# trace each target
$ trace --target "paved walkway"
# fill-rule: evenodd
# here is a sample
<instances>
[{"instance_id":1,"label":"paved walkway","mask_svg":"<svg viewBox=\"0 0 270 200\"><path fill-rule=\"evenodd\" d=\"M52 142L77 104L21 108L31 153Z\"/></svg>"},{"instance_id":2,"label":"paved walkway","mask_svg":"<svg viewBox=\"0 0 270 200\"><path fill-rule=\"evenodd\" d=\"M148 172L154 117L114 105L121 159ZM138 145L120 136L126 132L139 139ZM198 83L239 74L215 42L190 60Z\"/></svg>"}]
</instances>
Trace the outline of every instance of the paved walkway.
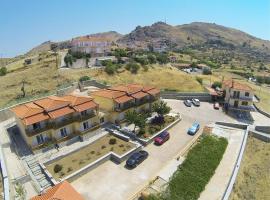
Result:
<instances>
[{"instance_id":1,"label":"paved walkway","mask_svg":"<svg viewBox=\"0 0 270 200\"><path fill-rule=\"evenodd\" d=\"M224 127L215 125L213 131L214 134L225 137L228 139L228 144L227 148L219 165L215 172L214 176L212 177L206 186L205 190L201 193L199 200L218 200L222 199L222 197L226 189L227 185L228 184L235 165L240 149L242 141L244 137L244 130Z\"/></svg>"}]
</instances>

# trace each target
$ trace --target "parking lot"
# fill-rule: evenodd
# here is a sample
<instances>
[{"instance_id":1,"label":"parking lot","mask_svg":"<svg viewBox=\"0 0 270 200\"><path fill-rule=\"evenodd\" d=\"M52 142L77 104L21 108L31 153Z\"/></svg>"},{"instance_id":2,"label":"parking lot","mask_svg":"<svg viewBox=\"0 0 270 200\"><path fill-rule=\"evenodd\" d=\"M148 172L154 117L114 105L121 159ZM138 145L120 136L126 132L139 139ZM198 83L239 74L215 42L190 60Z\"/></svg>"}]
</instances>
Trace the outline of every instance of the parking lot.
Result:
<instances>
[{"instance_id":1,"label":"parking lot","mask_svg":"<svg viewBox=\"0 0 270 200\"><path fill-rule=\"evenodd\" d=\"M177 124L169 130L171 136L170 140L161 146L156 146L152 143L143 149L149 153L149 157L135 169L129 170L125 168L125 162L118 165L110 161L106 162L95 169L91 171L71 183L86 199L95 200L104 200L109 198L111 200L125 200L129 198L150 182L167 163L171 161L191 140L192 136L187 135L187 129L191 126L194 121L199 121L202 127L207 123L217 121L234 121L229 117L225 116L221 110L214 110L212 104L203 102L200 107L192 107L190 108L185 106L182 101L174 100L165 100L172 109L172 111L181 113L183 119ZM201 127L200 131L203 131Z\"/></svg>"}]
</instances>

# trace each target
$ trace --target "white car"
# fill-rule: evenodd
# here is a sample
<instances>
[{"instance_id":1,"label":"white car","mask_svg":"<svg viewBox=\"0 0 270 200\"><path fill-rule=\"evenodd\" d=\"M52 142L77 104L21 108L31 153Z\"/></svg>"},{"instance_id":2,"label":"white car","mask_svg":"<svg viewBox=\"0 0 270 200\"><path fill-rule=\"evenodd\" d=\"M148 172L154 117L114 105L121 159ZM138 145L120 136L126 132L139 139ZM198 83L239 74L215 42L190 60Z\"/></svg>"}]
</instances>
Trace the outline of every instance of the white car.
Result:
<instances>
[{"instance_id":1,"label":"white car","mask_svg":"<svg viewBox=\"0 0 270 200\"><path fill-rule=\"evenodd\" d=\"M200 106L200 102L199 99L192 99L192 104L193 102L194 106Z\"/></svg>"}]
</instances>

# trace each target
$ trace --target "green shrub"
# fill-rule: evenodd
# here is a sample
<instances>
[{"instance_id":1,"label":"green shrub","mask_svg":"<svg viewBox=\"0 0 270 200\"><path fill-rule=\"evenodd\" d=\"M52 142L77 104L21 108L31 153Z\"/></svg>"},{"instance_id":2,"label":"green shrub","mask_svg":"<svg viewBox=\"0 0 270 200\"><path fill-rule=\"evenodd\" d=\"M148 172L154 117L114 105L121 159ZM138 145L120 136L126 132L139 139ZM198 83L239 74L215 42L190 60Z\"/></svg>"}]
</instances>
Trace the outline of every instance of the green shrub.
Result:
<instances>
[{"instance_id":1,"label":"green shrub","mask_svg":"<svg viewBox=\"0 0 270 200\"><path fill-rule=\"evenodd\" d=\"M202 86L203 80L202 78L197 76L196 79Z\"/></svg>"},{"instance_id":2,"label":"green shrub","mask_svg":"<svg viewBox=\"0 0 270 200\"><path fill-rule=\"evenodd\" d=\"M207 67L204 67L202 73L205 75L211 75L212 73L211 68Z\"/></svg>"},{"instance_id":3,"label":"green shrub","mask_svg":"<svg viewBox=\"0 0 270 200\"><path fill-rule=\"evenodd\" d=\"M81 82L86 81L92 79L88 76L83 76L81 77L80 77L79 81Z\"/></svg>"},{"instance_id":4,"label":"green shrub","mask_svg":"<svg viewBox=\"0 0 270 200\"><path fill-rule=\"evenodd\" d=\"M7 74L7 68L5 67L1 67L0 70L0 76L3 76Z\"/></svg>"},{"instance_id":5,"label":"green shrub","mask_svg":"<svg viewBox=\"0 0 270 200\"><path fill-rule=\"evenodd\" d=\"M115 138L111 138L109 141L109 144L112 145L116 144L116 142L117 142Z\"/></svg>"},{"instance_id":6,"label":"green shrub","mask_svg":"<svg viewBox=\"0 0 270 200\"><path fill-rule=\"evenodd\" d=\"M218 87L221 88L222 87L222 83L218 81L215 81L212 85L211 87L215 89Z\"/></svg>"},{"instance_id":7,"label":"green shrub","mask_svg":"<svg viewBox=\"0 0 270 200\"><path fill-rule=\"evenodd\" d=\"M63 167L61 166L63 165L56 164L54 167L54 172L57 173L61 171Z\"/></svg>"},{"instance_id":8,"label":"green shrub","mask_svg":"<svg viewBox=\"0 0 270 200\"><path fill-rule=\"evenodd\" d=\"M128 63L125 68L131 72L132 73L136 74L140 67L137 63Z\"/></svg>"},{"instance_id":9,"label":"green shrub","mask_svg":"<svg viewBox=\"0 0 270 200\"><path fill-rule=\"evenodd\" d=\"M105 72L110 75L113 75L114 74L116 70L114 65L107 65L105 68Z\"/></svg>"}]
</instances>

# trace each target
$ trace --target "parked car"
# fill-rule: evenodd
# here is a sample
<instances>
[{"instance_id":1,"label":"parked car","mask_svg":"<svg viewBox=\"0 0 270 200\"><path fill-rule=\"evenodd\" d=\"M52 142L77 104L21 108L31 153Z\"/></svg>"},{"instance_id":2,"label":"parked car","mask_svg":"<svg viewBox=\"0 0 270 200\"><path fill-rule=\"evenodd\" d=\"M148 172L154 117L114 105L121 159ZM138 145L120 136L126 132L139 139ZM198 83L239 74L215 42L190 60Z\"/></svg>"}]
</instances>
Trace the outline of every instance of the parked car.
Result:
<instances>
[{"instance_id":1,"label":"parked car","mask_svg":"<svg viewBox=\"0 0 270 200\"><path fill-rule=\"evenodd\" d=\"M199 129L200 128L200 124L196 122L194 122L190 128L188 130L188 134L193 135L195 135Z\"/></svg>"},{"instance_id":2,"label":"parked car","mask_svg":"<svg viewBox=\"0 0 270 200\"><path fill-rule=\"evenodd\" d=\"M191 107L192 105L192 104L191 100L185 100L184 103L187 107Z\"/></svg>"},{"instance_id":3,"label":"parked car","mask_svg":"<svg viewBox=\"0 0 270 200\"><path fill-rule=\"evenodd\" d=\"M157 145L161 145L167 141L168 139L169 141L170 136L169 132L165 131L161 133L154 139L154 143Z\"/></svg>"},{"instance_id":4,"label":"parked car","mask_svg":"<svg viewBox=\"0 0 270 200\"><path fill-rule=\"evenodd\" d=\"M147 152L143 150L136 152L131 155L126 162L126 166L130 168L134 168L135 167L146 159L148 156L149 155L148 152Z\"/></svg>"},{"instance_id":5,"label":"parked car","mask_svg":"<svg viewBox=\"0 0 270 200\"><path fill-rule=\"evenodd\" d=\"M217 102L215 102L213 106L213 108L219 110L219 103Z\"/></svg>"},{"instance_id":6,"label":"parked car","mask_svg":"<svg viewBox=\"0 0 270 200\"><path fill-rule=\"evenodd\" d=\"M193 105L198 106L200 106L200 102L199 99L192 99L192 101Z\"/></svg>"}]
</instances>

